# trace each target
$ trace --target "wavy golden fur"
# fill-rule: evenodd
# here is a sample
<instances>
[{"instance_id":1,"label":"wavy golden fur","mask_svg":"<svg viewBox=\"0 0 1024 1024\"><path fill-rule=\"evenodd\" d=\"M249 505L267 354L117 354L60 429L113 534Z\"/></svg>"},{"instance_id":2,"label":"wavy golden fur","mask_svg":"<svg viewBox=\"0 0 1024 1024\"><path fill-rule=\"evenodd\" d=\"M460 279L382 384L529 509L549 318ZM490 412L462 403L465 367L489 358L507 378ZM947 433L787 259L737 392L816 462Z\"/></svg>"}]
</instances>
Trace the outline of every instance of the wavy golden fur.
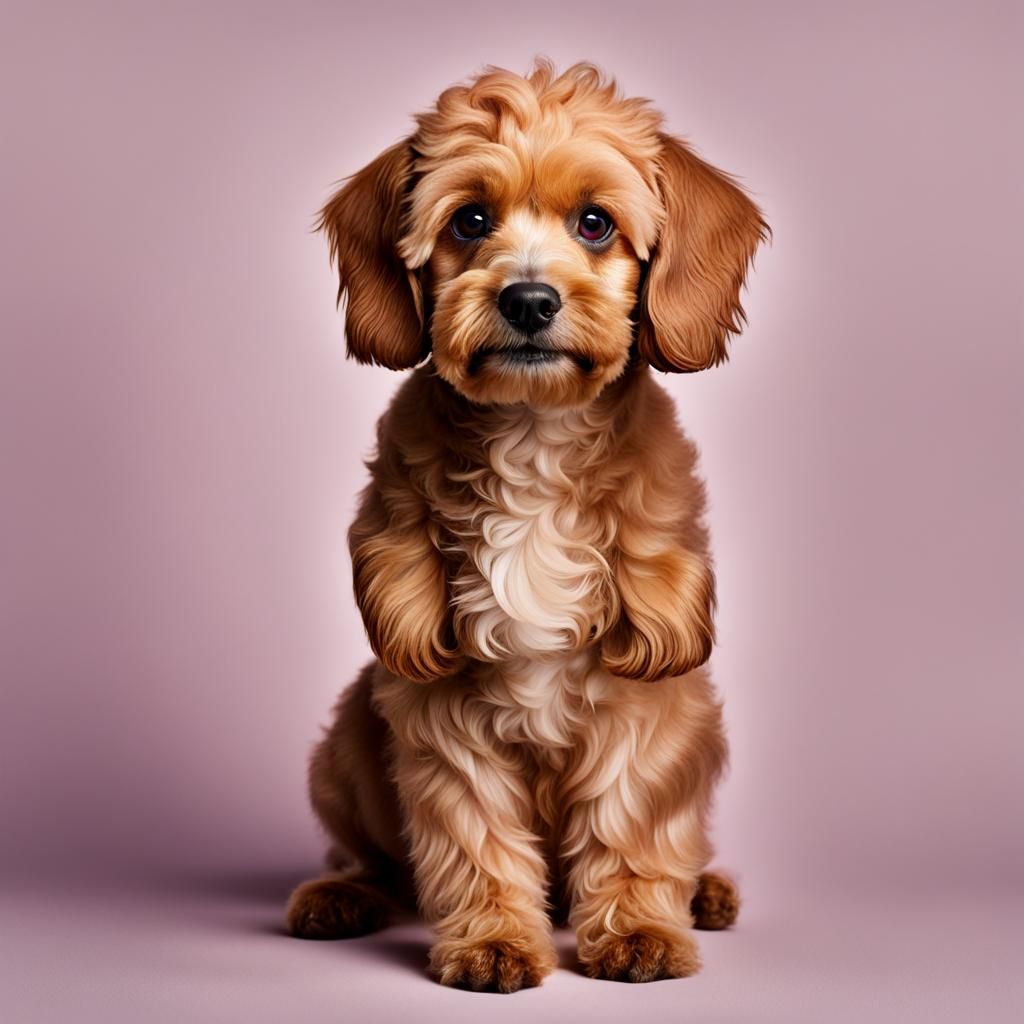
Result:
<instances>
[{"instance_id":1,"label":"wavy golden fur","mask_svg":"<svg viewBox=\"0 0 1024 1024\"><path fill-rule=\"evenodd\" d=\"M309 776L313 807L332 839L329 874L298 887L288 906L289 928L299 936L336 939L381 927L393 907L414 902L438 927L430 965L442 984L511 991L538 983L555 965L550 912L575 927L581 964L591 976L636 981L691 975L700 965L690 925L725 928L737 915L737 895L729 880L703 872L712 853L705 831L710 800L727 756L719 704L704 665L713 648L715 592L695 449L677 426L671 401L648 370L695 371L725 359L727 338L743 323L739 295L752 254L767 231L758 209L736 184L665 132L645 100L623 99L592 65L578 64L559 76L543 61L525 78L497 68L444 92L413 132L348 181L321 212L347 305L348 350L358 360L413 371L378 426L378 449L350 536L355 592L376 660L342 696L333 725L315 751ZM561 308L539 335L529 335L499 310L498 296L515 282L542 282L557 292ZM487 216L487 230L469 241L450 230L453 214L469 206ZM610 236L593 245L577 228L583 211L596 207L612 225Z\"/></svg>"}]
</instances>

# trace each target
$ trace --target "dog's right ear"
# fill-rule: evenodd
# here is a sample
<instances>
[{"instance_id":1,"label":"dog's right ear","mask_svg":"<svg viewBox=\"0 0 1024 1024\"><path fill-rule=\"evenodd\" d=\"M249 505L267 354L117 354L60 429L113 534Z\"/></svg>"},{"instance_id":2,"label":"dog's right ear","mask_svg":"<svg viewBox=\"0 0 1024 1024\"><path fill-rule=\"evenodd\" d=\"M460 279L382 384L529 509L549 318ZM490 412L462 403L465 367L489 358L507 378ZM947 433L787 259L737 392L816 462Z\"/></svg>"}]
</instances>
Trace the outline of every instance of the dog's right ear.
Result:
<instances>
[{"instance_id":1,"label":"dog's right ear","mask_svg":"<svg viewBox=\"0 0 1024 1024\"><path fill-rule=\"evenodd\" d=\"M316 228L327 232L332 260L339 273L338 303L347 295L345 328L349 354L361 362L377 364L393 369L408 369L424 359L430 350L424 329L422 296L418 280L398 255L403 207L412 172L413 153L407 140L393 145L351 178L334 194L320 212Z\"/></svg>"}]
</instances>

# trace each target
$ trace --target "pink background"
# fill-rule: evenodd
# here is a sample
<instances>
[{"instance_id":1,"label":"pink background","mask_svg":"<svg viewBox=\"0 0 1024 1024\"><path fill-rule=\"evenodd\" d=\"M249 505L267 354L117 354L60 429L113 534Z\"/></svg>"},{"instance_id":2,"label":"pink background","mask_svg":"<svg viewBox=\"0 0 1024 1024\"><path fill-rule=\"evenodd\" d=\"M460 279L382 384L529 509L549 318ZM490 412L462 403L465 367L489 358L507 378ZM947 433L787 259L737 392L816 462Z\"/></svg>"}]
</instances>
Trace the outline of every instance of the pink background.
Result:
<instances>
[{"instance_id":1,"label":"pink background","mask_svg":"<svg viewBox=\"0 0 1024 1024\"><path fill-rule=\"evenodd\" d=\"M1011 972L1024 890L1022 581L1022 156L1021 7L1007 3L529 3L358 4L5 4L0 60L0 483L0 864L1 1013L8 1019L279 1019L393 1018L563 1016L566 1007L706 1020L1020 1019L1024 997ZM712 665L725 698L734 758L716 815L720 859L741 877L747 908L737 932L703 939L708 968L700 978L630 990L560 971L540 990L504 1000L443 991L422 979L427 934L413 924L368 940L323 946L287 941L276 933L287 885L316 867L322 848L304 799L304 761L333 700L369 654L350 591L345 536L374 426L399 377L346 362L324 241L308 230L333 181L370 161L445 86L489 62L525 71L536 52L565 64L586 56L614 72L627 93L649 96L709 160L742 176L767 212L776 240L759 254L746 305L751 323L726 368L666 381L704 457L720 586L720 645Z\"/></svg>"}]
</instances>

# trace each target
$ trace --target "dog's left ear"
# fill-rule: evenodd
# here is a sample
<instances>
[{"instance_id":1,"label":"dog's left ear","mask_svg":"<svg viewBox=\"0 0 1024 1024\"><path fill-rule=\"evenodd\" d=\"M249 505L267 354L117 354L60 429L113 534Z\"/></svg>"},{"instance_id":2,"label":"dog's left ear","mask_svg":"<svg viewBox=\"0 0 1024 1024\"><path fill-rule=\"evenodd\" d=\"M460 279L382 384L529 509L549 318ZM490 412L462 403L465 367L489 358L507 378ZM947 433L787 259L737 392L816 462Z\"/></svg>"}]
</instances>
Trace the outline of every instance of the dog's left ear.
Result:
<instances>
[{"instance_id":1,"label":"dog's left ear","mask_svg":"<svg viewBox=\"0 0 1024 1024\"><path fill-rule=\"evenodd\" d=\"M707 368L726 360L728 335L739 332L745 319L739 295L756 246L768 236L769 230L756 204L726 175L701 160L682 142L662 133L662 149L659 159L659 183L667 216L654 249L641 296L637 344L641 355L657 369L670 372L690 372Z\"/></svg>"},{"instance_id":2,"label":"dog's left ear","mask_svg":"<svg viewBox=\"0 0 1024 1024\"><path fill-rule=\"evenodd\" d=\"M397 252L404 204L413 164L413 154L407 140L390 147L353 177L329 200L320 213L317 226L328 235L332 259L339 273L338 302L347 295L345 326L349 354L361 362L379 364L392 369L407 369L428 355L429 346L424 329L422 295L416 275L407 268Z\"/></svg>"}]
</instances>

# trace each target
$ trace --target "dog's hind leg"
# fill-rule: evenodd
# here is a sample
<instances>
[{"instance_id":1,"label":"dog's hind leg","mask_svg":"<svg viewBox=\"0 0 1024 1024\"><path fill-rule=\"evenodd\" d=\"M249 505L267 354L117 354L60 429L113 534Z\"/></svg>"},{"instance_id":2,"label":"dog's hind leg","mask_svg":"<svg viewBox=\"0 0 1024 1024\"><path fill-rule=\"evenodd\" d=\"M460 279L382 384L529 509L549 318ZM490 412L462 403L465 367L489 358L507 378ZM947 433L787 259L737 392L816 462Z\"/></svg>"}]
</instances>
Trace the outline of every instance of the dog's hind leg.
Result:
<instances>
[{"instance_id":1,"label":"dog's hind leg","mask_svg":"<svg viewBox=\"0 0 1024 1024\"><path fill-rule=\"evenodd\" d=\"M327 874L300 884L290 896L286 910L287 931L299 938L328 940L354 937L377 931L387 925L394 909L384 890L373 877L357 873L351 874L342 872Z\"/></svg>"},{"instance_id":2,"label":"dog's hind leg","mask_svg":"<svg viewBox=\"0 0 1024 1024\"><path fill-rule=\"evenodd\" d=\"M287 902L286 921L289 932L299 938L332 939L360 936L384 927L396 910L414 907L414 897L401 834L398 802L385 756L389 743L388 728L370 703L370 689L375 666L370 665L361 674L354 685L344 692L335 709L335 720L312 756L309 774L309 792L314 810L332 842L327 858L328 869L321 877L299 884Z\"/></svg>"},{"instance_id":3,"label":"dog's hind leg","mask_svg":"<svg viewBox=\"0 0 1024 1024\"><path fill-rule=\"evenodd\" d=\"M702 930L719 930L727 928L735 923L739 914L740 899L736 885L730 878L717 872L704 872L699 877L696 891L691 902L691 910L694 920L694 928Z\"/></svg>"}]
</instances>

